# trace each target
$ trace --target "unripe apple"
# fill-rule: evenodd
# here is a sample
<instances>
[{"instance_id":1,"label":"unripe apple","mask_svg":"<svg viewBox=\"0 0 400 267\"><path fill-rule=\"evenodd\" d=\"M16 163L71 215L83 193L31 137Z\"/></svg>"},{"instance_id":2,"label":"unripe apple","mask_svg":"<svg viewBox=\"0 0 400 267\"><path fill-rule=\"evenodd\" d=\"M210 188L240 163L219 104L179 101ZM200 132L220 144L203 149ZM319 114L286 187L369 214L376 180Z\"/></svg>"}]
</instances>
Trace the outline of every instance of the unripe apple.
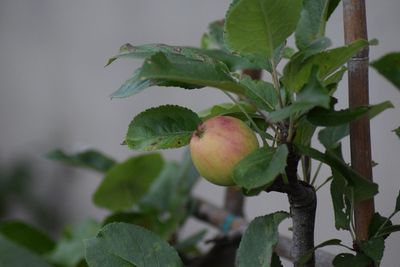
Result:
<instances>
[{"instance_id":1,"label":"unripe apple","mask_svg":"<svg viewBox=\"0 0 400 267\"><path fill-rule=\"evenodd\" d=\"M259 147L258 141L253 131L242 121L236 118L228 116L217 116L202 123L193 134L190 141L190 148L192 160L200 175L212 183L219 185L227 186L234 185L232 178L234 168L237 164L241 160Z\"/></svg>"}]
</instances>

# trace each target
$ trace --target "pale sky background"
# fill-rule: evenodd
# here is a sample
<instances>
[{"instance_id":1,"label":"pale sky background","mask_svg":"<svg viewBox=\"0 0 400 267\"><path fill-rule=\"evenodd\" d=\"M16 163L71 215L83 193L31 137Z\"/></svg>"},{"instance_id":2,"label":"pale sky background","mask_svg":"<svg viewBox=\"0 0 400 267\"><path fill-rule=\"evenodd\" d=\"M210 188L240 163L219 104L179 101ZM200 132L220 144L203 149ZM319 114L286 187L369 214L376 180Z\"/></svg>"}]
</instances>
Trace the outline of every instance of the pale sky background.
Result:
<instances>
[{"instance_id":1,"label":"pale sky background","mask_svg":"<svg viewBox=\"0 0 400 267\"><path fill-rule=\"evenodd\" d=\"M208 89L190 91L171 88L151 88L131 98L110 100L109 96L141 64L140 60L124 60L104 69L107 59L116 53L121 45L128 42L133 44L158 43L198 46L202 33L206 31L209 22L223 17L230 1L226 0L112 0L0 0L0 126L0 160L6 163L20 157L33 157L37 167L43 174L43 183L36 186L40 193L55 197L53 206L71 215L69 223L77 222L88 216L100 218L106 213L94 207L89 200L100 180L96 173L66 168L42 158L44 154L55 147L61 147L67 151L72 152L86 148L96 148L122 160L135 153L119 145L133 116L149 107L168 103L181 105L199 111L213 104L230 101L226 96L214 89ZM380 184L380 193L376 199L377 210L382 214L388 216L394 207L395 198L400 188L399 170L400 140L390 131L400 125L400 113L397 109L387 111L372 122L372 134L373 160L380 164L374 168L375 181ZM381 45L371 48L371 60L391 51L399 51L400 1L396 0L367 1L369 37L379 39ZM331 238L342 238L349 243L348 233L334 231L329 186L318 192L318 206L316 228L316 244ZM281 209L288 210L287 197L274 193L251 197L246 203L246 214L249 219ZM400 107L400 92L371 69L370 94L371 104L391 100L394 105ZM387 240L382 267L398 266L399 258L400 234L395 234ZM327 33L336 47L343 44L343 30L341 6L333 15L328 27ZM204 197L221 206L223 195L223 188L211 185L203 181L196 187L196 195ZM347 102L346 81L337 93L341 107L345 107ZM164 153L169 159L179 159L182 150L170 150ZM185 228L186 234L203 226L192 220ZM281 227L283 233L288 234L288 222ZM325 170L320 180L329 176L329 171ZM60 192L52 189L56 185L60 185ZM399 217L394 217L393 222L400 223ZM342 250L332 249L335 253ZM66 172L69 176L63 179Z\"/></svg>"}]
</instances>

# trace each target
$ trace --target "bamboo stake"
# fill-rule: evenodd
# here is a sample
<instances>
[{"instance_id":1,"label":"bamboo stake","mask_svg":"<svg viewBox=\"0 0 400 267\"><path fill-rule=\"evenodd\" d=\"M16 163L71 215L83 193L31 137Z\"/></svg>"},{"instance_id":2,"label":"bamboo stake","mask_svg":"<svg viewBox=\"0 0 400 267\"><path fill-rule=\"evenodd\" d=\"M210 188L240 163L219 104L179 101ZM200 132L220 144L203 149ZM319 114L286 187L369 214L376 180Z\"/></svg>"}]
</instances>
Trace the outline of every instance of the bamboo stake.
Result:
<instances>
[{"instance_id":1,"label":"bamboo stake","mask_svg":"<svg viewBox=\"0 0 400 267\"><path fill-rule=\"evenodd\" d=\"M351 160L352 167L361 174L372 181L372 168L370 130L369 120L366 116L350 124L350 138ZM364 106L369 104L368 78L369 56L369 48L366 47L356 55L348 62L349 106L351 107ZM344 22L345 42L348 43L358 39L368 39L367 30L365 0L343 0L344 15ZM355 228L357 240L366 240L368 237L368 227L371 219L374 213L374 198L357 203L356 202L354 215L355 217Z\"/></svg>"}]
</instances>

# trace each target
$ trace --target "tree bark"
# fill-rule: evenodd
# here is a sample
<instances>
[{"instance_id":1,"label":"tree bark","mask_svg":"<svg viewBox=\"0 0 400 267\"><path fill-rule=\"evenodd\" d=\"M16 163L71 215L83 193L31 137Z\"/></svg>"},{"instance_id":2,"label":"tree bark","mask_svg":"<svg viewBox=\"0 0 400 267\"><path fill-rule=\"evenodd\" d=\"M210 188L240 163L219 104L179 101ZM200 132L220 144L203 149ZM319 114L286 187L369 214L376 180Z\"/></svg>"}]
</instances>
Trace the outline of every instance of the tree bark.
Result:
<instances>
[{"instance_id":1,"label":"tree bark","mask_svg":"<svg viewBox=\"0 0 400 267\"><path fill-rule=\"evenodd\" d=\"M304 182L298 180L297 175L298 162L300 157L294 150L291 144L287 144L289 149L289 153L287 161L287 166L285 170L288 179L288 183L284 182L282 177L278 177L270 187L266 189L266 192L274 191L278 192L287 193L290 205L290 209L293 225L292 248L291 254L292 254L294 265L296 267L300 267L299 260L305 253L314 247L314 238L315 218L317 202L316 192L312 186ZM315 267L315 255L312 255L309 261L301 266L308 267Z\"/></svg>"}]
</instances>

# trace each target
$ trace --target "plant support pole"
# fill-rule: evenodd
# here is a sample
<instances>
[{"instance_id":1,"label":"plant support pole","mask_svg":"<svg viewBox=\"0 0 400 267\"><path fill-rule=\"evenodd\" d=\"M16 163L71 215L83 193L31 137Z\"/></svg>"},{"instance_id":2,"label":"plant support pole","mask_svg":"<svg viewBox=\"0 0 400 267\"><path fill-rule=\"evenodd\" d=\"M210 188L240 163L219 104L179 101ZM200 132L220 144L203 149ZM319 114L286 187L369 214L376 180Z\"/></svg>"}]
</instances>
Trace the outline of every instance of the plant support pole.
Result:
<instances>
[{"instance_id":1,"label":"plant support pole","mask_svg":"<svg viewBox=\"0 0 400 267\"><path fill-rule=\"evenodd\" d=\"M364 117L350 124L350 136L351 164L353 168L365 177L372 181L372 163L371 150L370 127L368 116ZM365 106L369 104L368 78L369 60L369 48L367 46L350 60L348 64L349 103L350 108L360 106ZM345 40L346 44L350 43L358 39L368 39L367 30L365 0L343 0L344 15L344 26ZM374 200L372 198L355 204L355 209L354 213L355 219L355 228L357 240L364 240L368 239L368 227L374 212Z\"/></svg>"}]
</instances>

